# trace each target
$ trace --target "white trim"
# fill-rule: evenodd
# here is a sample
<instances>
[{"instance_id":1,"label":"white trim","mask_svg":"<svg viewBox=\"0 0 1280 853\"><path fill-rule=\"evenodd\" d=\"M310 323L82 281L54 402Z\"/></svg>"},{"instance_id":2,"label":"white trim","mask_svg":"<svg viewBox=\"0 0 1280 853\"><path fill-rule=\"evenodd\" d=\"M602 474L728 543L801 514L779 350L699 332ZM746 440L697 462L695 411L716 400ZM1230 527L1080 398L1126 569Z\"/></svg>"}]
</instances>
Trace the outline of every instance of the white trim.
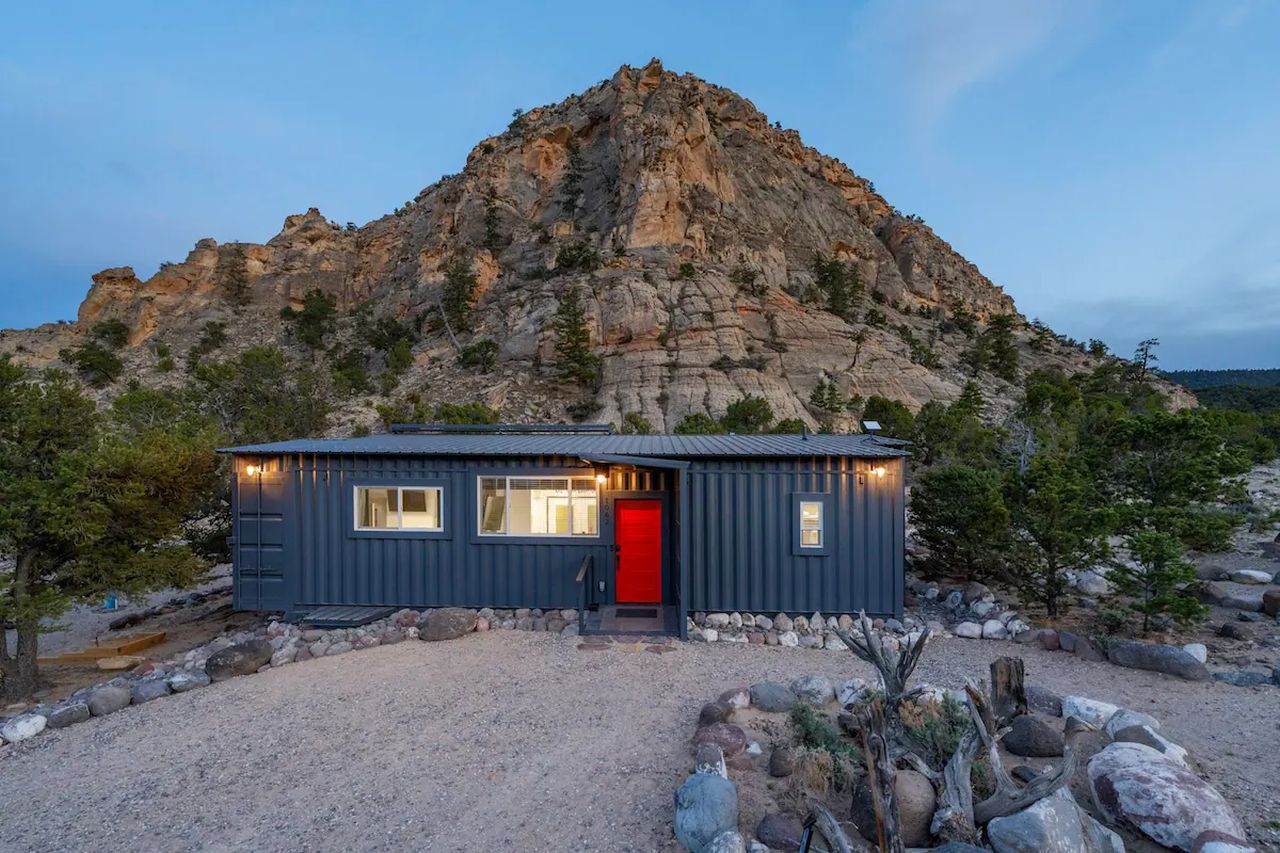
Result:
<instances>
[{"instance_id":1,"label":"white trim","mask_svg":"<svg viewBox=\"0 0 1280 853\"><path fill-rule=\"evenodd\" d=\"M601 535L601 515L600 511L601 495L600 484L592 471L589 475L557 474L540 476L536 474L523 475L481 474L476 476L476 536L495 539L514 538L528 538L582 540L599 539ZM555 533L513 532L509 531L510 513L511 482L522 480L555 480L564 481L567 495L564 499L569 507L570 534ZM576 534L572 533L574 514L574 493L587 490L574 489L571 483L575 480L590 480L595 498L595 532ZM504 531L500 532L484 531L483 480L502 480L504 506L502 515Z\"/></svg>"},{"instance_id":2,"label":"white trim","mask_svg":"<svg viewBox=\"0 0 1280 853\"><path fill-rule=\"evenodd\" d=\"M362 484L353 486L353 530L360 532L388 532L395 531L418 532L442 532L445 509L444 500L444 487L437 485L407 486L397 485ZM396 492L397 501L397 527L367 527L360 524L361 507L360 490L377 489ZM404 491L433 491L437 493L437 525L433 527L405 527L403 523L404 507L403 495Z\"/></svg>"},{"instance_id":3,"label":"white trim","mask_svg":"<svg viewBox=\"0 0 1280 853\"><path fill-rule=\"evenodd\" d=\"M824 547L825 533L825 512L824 507L825 501L800 499L799 504L800 519L799 548L820 549ZM816 505L818 509L817 527L818 543L808 544L804 543L804 535L806 531L804 514L806 505Z\"/></svg>"}]
</instances>

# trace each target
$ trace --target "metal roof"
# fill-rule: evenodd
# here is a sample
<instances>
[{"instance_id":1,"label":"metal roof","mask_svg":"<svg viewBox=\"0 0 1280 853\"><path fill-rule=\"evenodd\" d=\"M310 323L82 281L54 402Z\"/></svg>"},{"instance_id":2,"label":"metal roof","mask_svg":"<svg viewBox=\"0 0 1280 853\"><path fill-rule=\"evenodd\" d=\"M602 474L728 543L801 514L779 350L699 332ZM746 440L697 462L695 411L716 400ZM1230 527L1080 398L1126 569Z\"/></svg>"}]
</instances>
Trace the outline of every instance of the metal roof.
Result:
<instances>
[{"instance_id":1,"label":"metal roof","mask_svg":"<svg viewBox=\"0 0 1280 853\"><path fill-rule=\"evenodd\" d=\"M386 434L344 439L306 439L224 448L219 452L243 454L327 454L489 456L542 456L555 455L589 457L605 454L644 457L694 458L701 457L790 457L835 456L878 458L908 456L903 442L866 434L836 435L812 434L688 435L468 434Z\"/></svg>"}]
</instances>

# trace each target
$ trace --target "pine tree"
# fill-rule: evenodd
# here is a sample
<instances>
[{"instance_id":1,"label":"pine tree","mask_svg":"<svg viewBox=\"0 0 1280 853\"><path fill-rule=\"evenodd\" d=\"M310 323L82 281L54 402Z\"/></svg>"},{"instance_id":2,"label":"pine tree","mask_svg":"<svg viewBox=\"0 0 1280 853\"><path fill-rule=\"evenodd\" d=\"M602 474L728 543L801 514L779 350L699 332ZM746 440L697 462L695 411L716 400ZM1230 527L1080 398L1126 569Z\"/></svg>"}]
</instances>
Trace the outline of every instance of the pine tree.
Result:
<instances>
[{"instance_id":1,"label":"pine tree","mask_svg":"<svg viewBox=\"0 0 1280 853\"><path fill-rule=\"evenodd\" d=\"M592 352L590 344L590 333L586 323L585 308L578 285L572 285L561 301L552 326L556 336L555 350L557 358L556 369L562 381L593 388L599 379L600 358Z\"/></svg>"},{"instance_id":2,"label":"pine tree","mask_svg":"<svg viewBox=\"0 0 1280 853\"><path fill-rule=\"evenodd\" d=\"M446 269L444 281L441 288L441 310L453 333L471 330L471 311L474 303L477 280L469 258L464 256L456 258Z\"/></svg>"},{"instance_id":3,"label":"pine tree","mask_svg":"<svg viewBox=\"0 0 1280 853\"><path fill-rule=\"evenodd\" d=\"M1150 632L1152 617L1170 617L1182 623L1191 623L1203 618L1206 609L1182 588L1196 580L1195 566L1184 558L1182 547L1176 538L1162 531L1141 530L1128 537L1126 543L1133 559L1133 564L1117 564L1108 575L1117 592L1129 598L1125 608L1142 617L1142 633Z\"/></svg>"}]
</instances>

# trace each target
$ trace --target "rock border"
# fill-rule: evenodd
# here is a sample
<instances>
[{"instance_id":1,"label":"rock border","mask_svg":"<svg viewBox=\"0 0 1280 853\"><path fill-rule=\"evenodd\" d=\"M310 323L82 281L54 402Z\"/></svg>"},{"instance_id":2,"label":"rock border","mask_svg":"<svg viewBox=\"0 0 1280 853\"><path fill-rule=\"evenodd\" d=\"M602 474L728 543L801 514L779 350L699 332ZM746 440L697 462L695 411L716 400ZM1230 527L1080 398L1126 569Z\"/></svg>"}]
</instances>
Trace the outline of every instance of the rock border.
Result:
<instances>
[{"instance_id":1,"label":"rock border","mask_svg":"<svg viewBox=\"0 0 1280 853\"><path fill-rule=\"evenodd\" d=\"M222 636L161 662L145 661L126 674L77 690L61 701L38 705L11 718L0 718L0 747L25 741L41 734L176 694L195 690L232 677L254 674L320 657L329 657L409 640L444 640L491 630L517 630L543 632L566 637L578 636L577 610L435 608L422 611L404 608L385 618L354 628L320 629L274 620L252 629Z\"/></svg>"}]
</instances>

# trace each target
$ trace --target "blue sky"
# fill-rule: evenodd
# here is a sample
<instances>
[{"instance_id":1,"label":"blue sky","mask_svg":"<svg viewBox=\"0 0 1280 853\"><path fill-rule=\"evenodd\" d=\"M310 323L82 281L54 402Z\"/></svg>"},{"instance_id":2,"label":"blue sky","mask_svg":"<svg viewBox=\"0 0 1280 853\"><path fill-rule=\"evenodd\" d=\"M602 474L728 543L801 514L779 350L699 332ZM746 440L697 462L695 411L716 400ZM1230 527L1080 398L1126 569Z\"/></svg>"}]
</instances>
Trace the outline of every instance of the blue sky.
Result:
<instances>
[{"instance_id":1,"label":"blue sky","mask_svg":"<svg viewBox=\"0 0 1280 853\"><path fill-rule=\"evenodd\" d=\"M918 214L1016 299L1020 309L1077 338L1099 337L1125 353L1142 337L1159 336L1165 367L1280 367L1280 50L1280 2L1152 0L933 0L844 3L651 3L641 4L376 4L229 2L212 6L123 2L23 4L7 11L0 73L0 327L72 318L94 271L129 264L146 277L164 260L181 260L198 238L265 241L287 216L315 205L332 220L365 222L393 209L443 174L458 171L475 141L504 127L512 109L553 102L650 57L734 89L817 148L844 160L902 210Z\"/></svg>"}]
</instances>

